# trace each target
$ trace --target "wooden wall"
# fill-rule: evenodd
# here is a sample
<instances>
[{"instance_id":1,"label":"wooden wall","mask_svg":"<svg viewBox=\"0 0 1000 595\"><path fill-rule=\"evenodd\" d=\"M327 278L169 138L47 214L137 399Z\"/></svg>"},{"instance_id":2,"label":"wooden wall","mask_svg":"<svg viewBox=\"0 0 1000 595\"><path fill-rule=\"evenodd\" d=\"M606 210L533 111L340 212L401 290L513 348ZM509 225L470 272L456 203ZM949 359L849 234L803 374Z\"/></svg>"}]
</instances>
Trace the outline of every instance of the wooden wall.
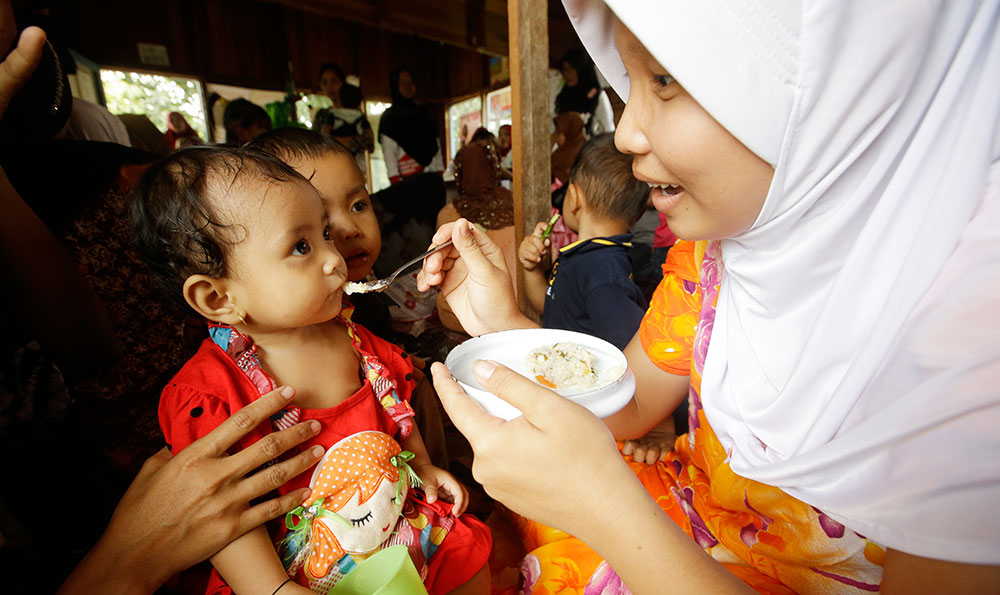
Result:
<instances>
[{"instance_id":1,"label":"wooden wall","mask_svg":"<svg viewBox=\"0 0 1000 595\"><path fill-rule=\"evenodd\" d=\"M437 103L479 91L488 85L488 56L508 55L506 0L165 0L150 2L131 0L51 0L52 17L71 47L101 65L166 71L197 76L208 82L277 90L283 90L287 60L291 58L297 88L310 91L318 86L317 71L321 64L332 60L361 78L366 95L375 98L389 98L388 73L396 65L406 63L413 67L420 98ZM579 43L559 0L549 0L550 64L555 67L560 56ZM164 45L169 50L170 68L144 66L139 60L136 42Z\"/></svg>"},{"instance_id":2,"label":"wooden wall","mask_svg":"<svg viewBox=\"0 0 1000 595\"><path fill-rule=\"evenodd\" d=\"M560 60L565 53L574 48L583 48L582 44L567 16L561 0L549 0L548 22L549 42L549 58L550 67L558 69Z\"/></svg>"},{"instance_id":3,"label":"wooden wall","mask_svg":"<svg viewBox=\"0 0 1000 595\"><path fill-rule=\"evenodd\" d=\"M53 16L71 48L101 65L172 72L199 77L208 82L275 90L284 89L287 60L291 59L297 89L310 90L318 88L318 69L324 62L338 62L348 74L358 74L368 98L389 98L388 76L393 67L405 63L413 69L419 99L436 103L485 88L488 84L488 56L482 52L422 37L306 11L281 3L245 0L174 0L162 2L136 2L132 0L107 0L88 2L67 0L53 4ZM151 66L140 63L136 42L164 45L169 50L170 67Z\"/></svg>"}]
</instances>

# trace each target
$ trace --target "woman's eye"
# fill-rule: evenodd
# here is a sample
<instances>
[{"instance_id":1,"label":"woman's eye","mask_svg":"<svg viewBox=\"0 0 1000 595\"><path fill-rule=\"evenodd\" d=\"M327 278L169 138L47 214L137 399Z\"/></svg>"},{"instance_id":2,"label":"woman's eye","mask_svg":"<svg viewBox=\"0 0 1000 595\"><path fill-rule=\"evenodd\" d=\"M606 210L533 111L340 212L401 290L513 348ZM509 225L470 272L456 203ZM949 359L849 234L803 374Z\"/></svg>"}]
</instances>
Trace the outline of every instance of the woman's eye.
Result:
<instances>
[{"instance_id":1,"label":"woman's eye","mask_svg":"<svg viewBox=\"0 0 1000 595\"><path fill-rule=\"evenodd\" d=\"M306 255L311 252L311 248L309 244L306 240L302 239L293 246L292 254L297 255Z\"/></svg>"},{"instance_id":2,"label":"woman's eye","mask_svg":"<svg viewBox=\"0 0 1000 595\"><path fill-rule=\"evenodd\" d=\"M323 229L323 237L325 241L329 241L332 240L332 228L330 225L326 225Z\"/></svg>"},{"instance_id":3,"label":"woman's eye","mask_svg":"<svg viewBox=\"0 0 1000 595\"><path fill-rule=\"evenodd\" d=\"M661 75L654 75L653 80L654 86L658 89L662 89L666 87L675 82L675 79L671 76L667 74Z\"/></svg>"}]
</instances>

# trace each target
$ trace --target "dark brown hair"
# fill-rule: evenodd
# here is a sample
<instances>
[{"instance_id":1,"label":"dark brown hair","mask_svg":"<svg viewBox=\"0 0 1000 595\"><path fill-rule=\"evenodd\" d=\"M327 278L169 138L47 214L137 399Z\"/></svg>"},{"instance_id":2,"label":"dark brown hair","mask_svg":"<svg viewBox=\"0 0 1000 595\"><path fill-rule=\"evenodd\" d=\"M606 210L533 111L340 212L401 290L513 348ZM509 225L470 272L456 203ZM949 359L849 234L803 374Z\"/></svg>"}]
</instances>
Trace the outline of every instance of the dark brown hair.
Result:
<instances>
[{"instance_id":1,"label":"dark brown hair","mask_svg":"<svg viewBox=\"0 0 1000 595\"><path fill-rule=\"evenodd\" d=\"M242 98L237 98L227 103L223 116L223 123L226 134L226 144L233 145L238 144L238 129L249 129L256 124L270 131L272 124L271 120L265 109L260 106Z\"/></svg>"},{"instance_id":2,"label":"dark brown hair","mask_svg":"<svg viewBox=\"0 0 1000 595\"><path fill-rule=\"evenodd\" d=\"M648 184L641 182L634 177L632 171L632 156L620 153L614 145L614 133L605 133L594 137L583 145L570 170L570 182L578 185L584 194L588 209L599 217L623 221L631 226L641 217L646 207L646 202L650 189Z\"/></svg>"},{"instance_id":3,"label":"dark brown hair","mask_svg":"<svg viewBox=\"0 0 1000 595\"><path fill-rule=\"evenodd\" d=\"M230 188L240 179L259 180L263 183L282 183L305 179L301 175L274 156L248 148L234 148L223 146L196 146L178 150L150 166L129 198L129 215L139 253L171 300L182 307L186 305L182 295L184 282L190 275L199 274L220 277L227 275L226 259L228 248L240 242L237 226L225 222L212 207L211 191L217 187Z\"/></svg>"}]
</instances>

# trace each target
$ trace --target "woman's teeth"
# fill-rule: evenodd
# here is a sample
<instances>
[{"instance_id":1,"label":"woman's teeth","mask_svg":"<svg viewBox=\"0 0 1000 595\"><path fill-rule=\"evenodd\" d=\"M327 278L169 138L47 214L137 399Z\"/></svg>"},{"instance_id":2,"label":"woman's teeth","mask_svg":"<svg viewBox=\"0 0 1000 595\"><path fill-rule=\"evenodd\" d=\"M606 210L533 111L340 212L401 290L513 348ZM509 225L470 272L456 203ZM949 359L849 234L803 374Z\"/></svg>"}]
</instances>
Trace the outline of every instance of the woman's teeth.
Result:
<instances>
[{"instance_id":1,"label":"woman's teeth","mask_svg":"<svg viewBox=\"0 0 1000 595\"><path fill-rule=\"evenodd\" d=\"M671 195L679 193L683 191L683 188L677 185L669 184L660 184L648 183L650 189L660 189L664 194Z\"/></svg>"}]
</instances>

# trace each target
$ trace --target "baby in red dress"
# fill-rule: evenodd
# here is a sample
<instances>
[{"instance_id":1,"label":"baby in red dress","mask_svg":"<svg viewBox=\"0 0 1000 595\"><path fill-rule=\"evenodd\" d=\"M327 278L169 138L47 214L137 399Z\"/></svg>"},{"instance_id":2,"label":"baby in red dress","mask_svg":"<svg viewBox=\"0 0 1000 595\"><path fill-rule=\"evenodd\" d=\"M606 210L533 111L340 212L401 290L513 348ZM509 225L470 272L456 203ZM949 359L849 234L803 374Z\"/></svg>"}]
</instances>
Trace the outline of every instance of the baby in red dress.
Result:
<instances>
[{"instance_id":1,"label":"baby in red dress","mask_svg":"<svg viewBox=\"0 0 1000 595\"><path fill-rule=\"evenodd\" d=\"M430 593L488 593L489 531L480 521L464 513L469 493L450 473L431 464L408 402L414 386L413 365L404 352L350 321L351 307L344 307L342 287L362 251L343 257L334 242L335 220L346 212L373 215L363 179L349 152L334 142L315 153L312 179L327 181L320 191L297 171L276 158L252 149L200 147L177 151L147 170L130 208L140 250L171 296L208 320L210 337L162 391L159 411L161 426L173 453L205 434L247 403L283 384L297 389L293 404L247 436L242 448L298 421L313 420L317 435L300 447L325 452L334 445L351 444L360 433L384 435L379 452L391 452L384 438L398 445L398 453L387 455L396 473L364 474L376 484L341 481L329 455L322 462L337 480L301 475L282 486L282 494L301 489L303 508L287 520L288 535L279 530L280 554L263 526L243 536L210 558L218 573L209 584L210 593L323 593L364 558L385 546L405 543ZM343 463L349 466L377 463L375 454ZM372 499L378 489L392 497ZM339 493L336 507L330 504L333 492ZM423 493L409 487L422 483Z\"/></svg>"}]
</instances>

